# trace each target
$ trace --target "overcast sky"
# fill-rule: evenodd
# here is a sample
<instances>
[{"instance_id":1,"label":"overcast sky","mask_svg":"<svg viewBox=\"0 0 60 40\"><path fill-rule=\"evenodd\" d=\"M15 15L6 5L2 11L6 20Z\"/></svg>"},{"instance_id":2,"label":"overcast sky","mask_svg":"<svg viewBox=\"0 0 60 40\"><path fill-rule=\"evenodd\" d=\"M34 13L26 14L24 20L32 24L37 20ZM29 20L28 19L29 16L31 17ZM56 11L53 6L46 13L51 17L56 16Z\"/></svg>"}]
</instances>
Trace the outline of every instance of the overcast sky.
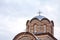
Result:
<instances>
[{"instance_id":1,"label":"overcast sky","mask_svg":"<svg viewBox=\"0 0 60 40\"><path fill-rule=\"evenodd\" d=\"M42 13L40 14L46 17L50 20L53 20L55 25L54 28L54 36L59 40L60 40L60 0L0 0L0 40L11 40L15 37L14 36L21 32L24 32L25 31L26 25L25 25L27 20L29 20L33 18L34 16L38 16L39 9Z\"/></svg>"}]
</instances>

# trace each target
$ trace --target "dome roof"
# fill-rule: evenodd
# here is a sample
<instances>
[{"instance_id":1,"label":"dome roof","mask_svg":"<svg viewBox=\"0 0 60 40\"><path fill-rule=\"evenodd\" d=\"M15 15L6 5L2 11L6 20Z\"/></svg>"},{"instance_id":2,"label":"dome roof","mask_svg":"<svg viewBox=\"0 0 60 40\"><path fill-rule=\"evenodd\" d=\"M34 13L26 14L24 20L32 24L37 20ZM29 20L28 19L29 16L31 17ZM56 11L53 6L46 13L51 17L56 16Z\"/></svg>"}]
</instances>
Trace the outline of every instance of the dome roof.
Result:
<instances>
[{"instance_id":1,"label":"dome roof","mask_svg":"<svg viewBox=\"0 0 60 40\"><path fill-rule=\"evenodd\" d=\"M47 18L45 17L40 15L38 16L33 17L36 18L40 20L44 19L42 18Z\"/></svg>"}]
</instances>

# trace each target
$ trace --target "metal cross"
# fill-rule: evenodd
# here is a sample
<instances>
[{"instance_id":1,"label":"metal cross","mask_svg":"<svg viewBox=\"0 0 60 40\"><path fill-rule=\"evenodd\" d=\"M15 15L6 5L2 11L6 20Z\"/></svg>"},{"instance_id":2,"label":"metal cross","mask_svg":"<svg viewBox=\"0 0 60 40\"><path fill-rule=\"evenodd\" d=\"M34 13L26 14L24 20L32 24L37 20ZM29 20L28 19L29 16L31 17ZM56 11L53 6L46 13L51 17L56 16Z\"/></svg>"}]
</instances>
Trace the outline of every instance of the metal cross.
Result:
<instances>
[{"instance_id":1,"label":"metal cross","mask_svg":"<svg viewBox=\"0 0 60 40\"><path fill-rule=\"evenodd\" d=\"M40 15L41 13L39 10L38 14Z\"/></svg>"}]
</instances>

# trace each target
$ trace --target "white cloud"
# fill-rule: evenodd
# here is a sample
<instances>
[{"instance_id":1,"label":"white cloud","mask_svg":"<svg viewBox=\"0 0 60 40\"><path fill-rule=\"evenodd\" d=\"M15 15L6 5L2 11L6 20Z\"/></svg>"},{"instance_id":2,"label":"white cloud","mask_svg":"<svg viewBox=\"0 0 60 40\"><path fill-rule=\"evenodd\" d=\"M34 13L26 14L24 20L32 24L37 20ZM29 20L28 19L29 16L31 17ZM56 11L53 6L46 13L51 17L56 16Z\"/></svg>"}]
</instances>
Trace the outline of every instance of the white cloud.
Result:
<instances>
[{"instance_id":1,"label":"white cloud","mask_svg":"<svg viewBox=\"0 0 60 40\"><path fill-rule=\"evenodd\" d=\"M60 35L59 37L60 33L59 29L60 27L56 26L54 32L55 30L54 34L57 39L60 40Z\"/></svg>"},{"instance_id":2,"label":"white cloud","mask_svg":"<svg viewBox=\"0 0 60 40\"><path fill-rule=\"evenodd\" d=\"M26 19L25 18L16 18L16 17L10 17L10 16L9 17L8 16L7 17L6 16L3 16L4 15L0 16L0 34L2 37L0 37L0 40L4 40L4 39L9 40L9 39L12 40L15 34L16 35L17 33L24 32L26 28L26 26L25 25L26 23L25 22L26 22ZM13 35L12 35L13 34ZM6 37L5 36L6 36ZM4 37L5 37L5 38ZM4 39L3 39L4 38Z\"/></svg>"}]
</instances>

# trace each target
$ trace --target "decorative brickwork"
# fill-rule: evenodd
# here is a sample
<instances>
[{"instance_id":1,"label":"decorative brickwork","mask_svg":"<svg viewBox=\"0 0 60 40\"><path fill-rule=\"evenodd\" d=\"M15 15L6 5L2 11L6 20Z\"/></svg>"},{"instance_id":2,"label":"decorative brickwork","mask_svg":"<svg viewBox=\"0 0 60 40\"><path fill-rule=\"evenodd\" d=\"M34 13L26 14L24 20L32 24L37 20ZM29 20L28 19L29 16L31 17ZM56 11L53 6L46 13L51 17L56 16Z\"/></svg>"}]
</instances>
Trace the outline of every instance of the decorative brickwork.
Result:
<instances>
[{"instance_id":1,"label":"decorative brickwork","mask_svg":"<svg viewBox=\"0 0 60 40\"><path fill-rule=\"evenodd\" d=\"M23 33L19 33L19 34L15 36L13 40L36 40L36 37L32 34L28 32L21 32Z\"/></svg>"}]
</instances>

